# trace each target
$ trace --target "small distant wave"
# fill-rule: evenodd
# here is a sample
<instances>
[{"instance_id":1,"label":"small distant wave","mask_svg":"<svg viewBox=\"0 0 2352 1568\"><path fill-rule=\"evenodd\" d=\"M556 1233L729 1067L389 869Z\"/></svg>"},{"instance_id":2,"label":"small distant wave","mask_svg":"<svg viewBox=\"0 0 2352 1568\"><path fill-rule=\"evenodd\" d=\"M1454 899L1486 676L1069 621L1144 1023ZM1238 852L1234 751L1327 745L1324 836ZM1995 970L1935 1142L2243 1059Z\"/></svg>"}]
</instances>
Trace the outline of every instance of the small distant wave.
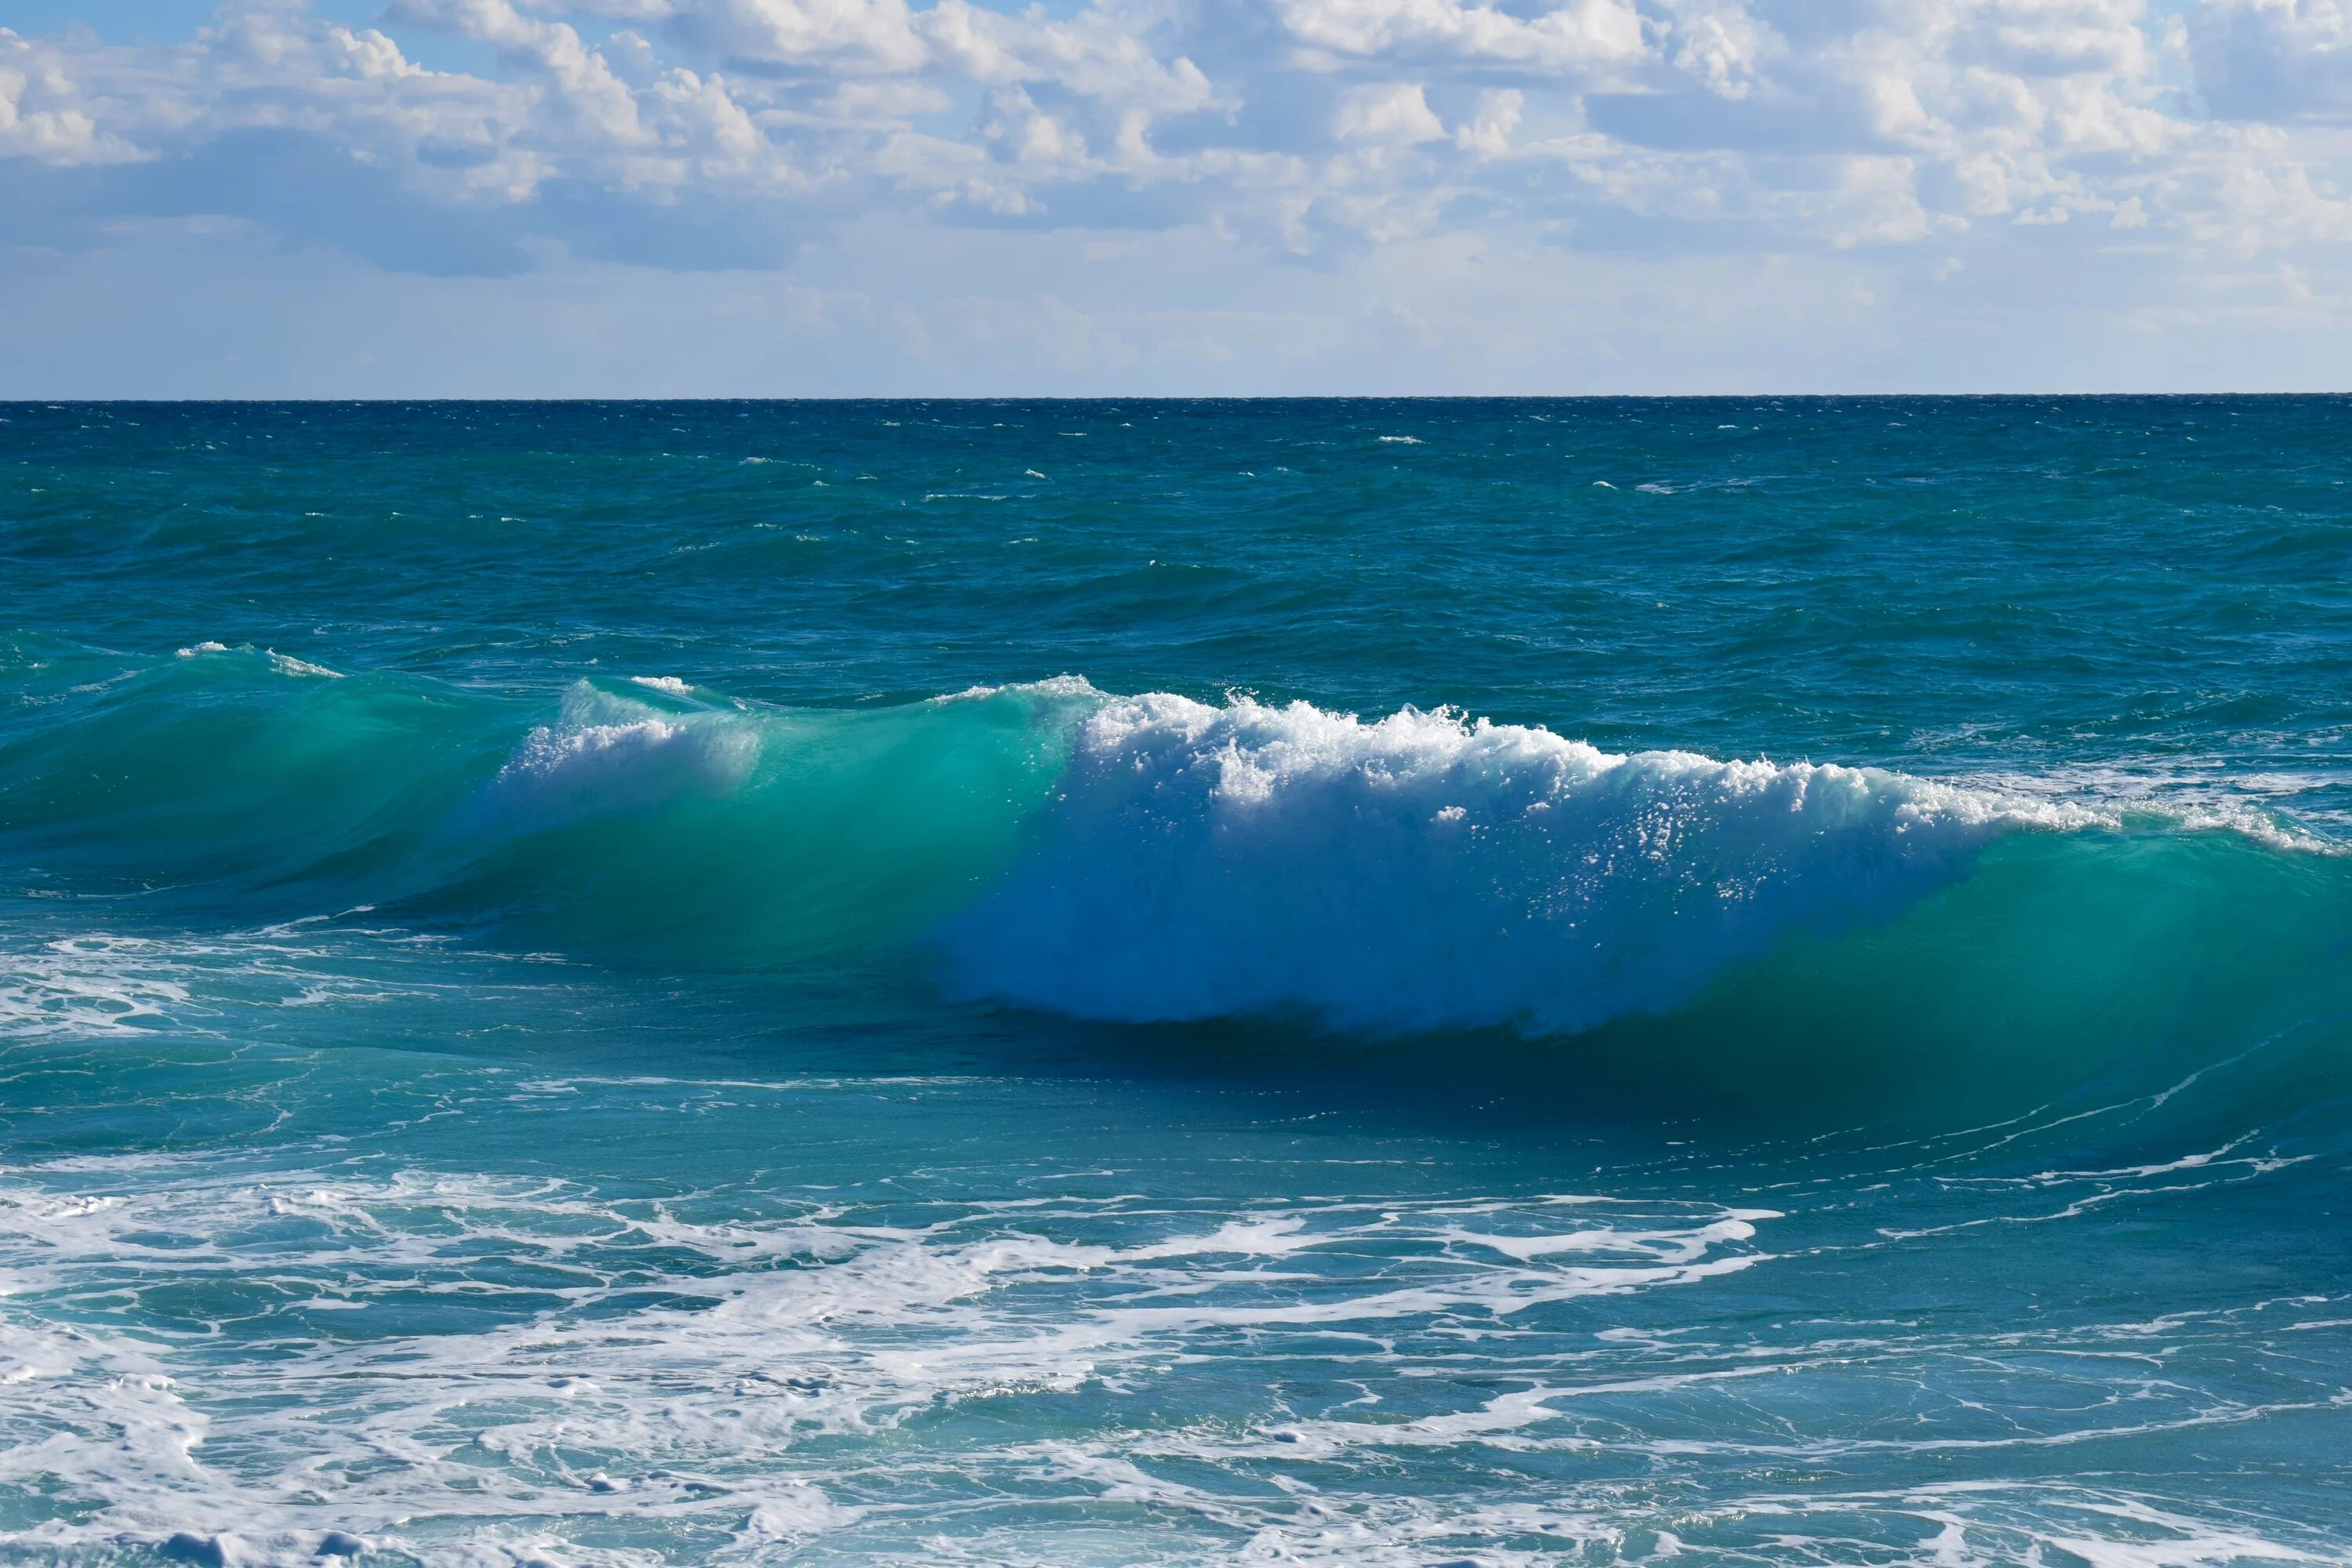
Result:
<instances>
[{"instance_id":1,"label":"small distant wave","mask_svg":"<svg viewBox=\"0 0 2352 1568\"><path fill-rule=\"evenodd\" d=\"M238 654L261 659L276 673L292 676L340 679L342 673L319 664L269 649L255 650L249 644L235 648L215 640L205 640L176 649L176 658L180 659L198 659L208 656Z\"/></svg>"}]
</instances>

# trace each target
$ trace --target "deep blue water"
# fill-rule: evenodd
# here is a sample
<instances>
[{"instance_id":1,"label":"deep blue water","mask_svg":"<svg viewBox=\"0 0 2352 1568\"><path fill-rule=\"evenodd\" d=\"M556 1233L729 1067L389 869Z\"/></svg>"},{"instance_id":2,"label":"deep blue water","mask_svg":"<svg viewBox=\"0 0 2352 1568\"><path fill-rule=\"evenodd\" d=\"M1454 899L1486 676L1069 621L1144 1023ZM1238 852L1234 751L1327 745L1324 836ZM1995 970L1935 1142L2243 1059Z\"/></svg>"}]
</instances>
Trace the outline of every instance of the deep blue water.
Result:
<instances>
[{"instance_id":1,"label":"deep blue water","mask_svg":"<svg viewBox=\"0 0 2352 1568\"><path fill-rule=\"evenodd\" d=\"M2032 1563L2049 1568L2352 1562L2352 398L0 406L0 1558L35 1563Z\"/></svg>"}]
</instances>

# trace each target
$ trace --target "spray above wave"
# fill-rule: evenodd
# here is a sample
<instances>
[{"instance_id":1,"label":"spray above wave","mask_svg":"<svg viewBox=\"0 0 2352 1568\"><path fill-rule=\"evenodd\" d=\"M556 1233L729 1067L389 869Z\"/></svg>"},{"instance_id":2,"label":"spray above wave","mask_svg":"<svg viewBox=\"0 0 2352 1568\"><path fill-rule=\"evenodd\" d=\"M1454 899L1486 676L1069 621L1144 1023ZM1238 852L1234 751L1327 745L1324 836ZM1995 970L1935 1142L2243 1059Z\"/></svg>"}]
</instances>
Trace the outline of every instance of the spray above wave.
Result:
<instances>
[{"instance_id":1,"label":"spray above wave","mask_svg":"<svg viewBox=\"0 0 2352 1568\"><path fill-rule=\"evenodd\" d=\"M1759 955L1792 929L1837 929L1891 913L1962 873L1974 852L2001 833L2112 824L2093 809L1837 766L1717 761L1683 752L1615 755L1548 731L1407 710L1372 723L1297 703L1277 708L1239 697L1221 708L1153 693L1102 701L1083 722L1057 796L1034 826L1029 853L942 932L956 976L965 989L1096 1018L1149 1022L1301 1009L1344 1028L1382 1031L1510 1024L1552 1033L1676 1005L1730 964Z\"/></svg>"}]
</instances>

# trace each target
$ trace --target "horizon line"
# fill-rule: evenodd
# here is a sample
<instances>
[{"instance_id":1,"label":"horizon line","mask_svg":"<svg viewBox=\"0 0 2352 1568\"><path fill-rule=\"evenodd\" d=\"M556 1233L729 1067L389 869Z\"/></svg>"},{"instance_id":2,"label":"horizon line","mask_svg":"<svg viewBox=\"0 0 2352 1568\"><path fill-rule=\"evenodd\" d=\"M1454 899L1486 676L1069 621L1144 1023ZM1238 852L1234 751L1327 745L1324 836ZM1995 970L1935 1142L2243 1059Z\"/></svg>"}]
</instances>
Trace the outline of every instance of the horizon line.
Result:
<instances>
[{"instance_id":1,"label":"horizon line","mask_svg":"<svg viewBox=\"0 0 2352 1568\"><path fill-rule=\"evenodd\" d=\"M957 394L595 395L423 395L170 396L0 395L0 408L79 406L468 405L761 404L957 403L961 404L1077 403L1459 403L1489 402L1925 401L2118 400L2167 401L2259 398L2319 400L2352 397L2352 387L2329 390L2078 391L1600 393L1424 393Z\"/></svg>"}]
</instances>

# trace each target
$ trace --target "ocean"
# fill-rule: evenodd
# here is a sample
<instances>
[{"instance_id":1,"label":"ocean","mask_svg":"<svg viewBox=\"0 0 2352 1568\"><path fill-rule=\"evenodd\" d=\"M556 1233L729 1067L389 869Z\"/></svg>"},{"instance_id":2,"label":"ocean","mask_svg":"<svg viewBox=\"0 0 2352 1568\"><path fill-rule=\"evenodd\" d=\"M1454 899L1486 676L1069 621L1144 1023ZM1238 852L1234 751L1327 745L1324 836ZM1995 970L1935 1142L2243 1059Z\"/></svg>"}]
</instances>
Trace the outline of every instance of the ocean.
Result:
<instances>
[{"instance_id":1,"label":"ocean","mask_svg":"<svg viewBox=\"0 0 2352 1568\"><path fill-rule=\"evenodd\" d=\"M0 405L0 1559L27 1563L690 1564L2030 1564L2042 1568L2352 1563L2352 398Z\"/></svg>"}]
</instances>

